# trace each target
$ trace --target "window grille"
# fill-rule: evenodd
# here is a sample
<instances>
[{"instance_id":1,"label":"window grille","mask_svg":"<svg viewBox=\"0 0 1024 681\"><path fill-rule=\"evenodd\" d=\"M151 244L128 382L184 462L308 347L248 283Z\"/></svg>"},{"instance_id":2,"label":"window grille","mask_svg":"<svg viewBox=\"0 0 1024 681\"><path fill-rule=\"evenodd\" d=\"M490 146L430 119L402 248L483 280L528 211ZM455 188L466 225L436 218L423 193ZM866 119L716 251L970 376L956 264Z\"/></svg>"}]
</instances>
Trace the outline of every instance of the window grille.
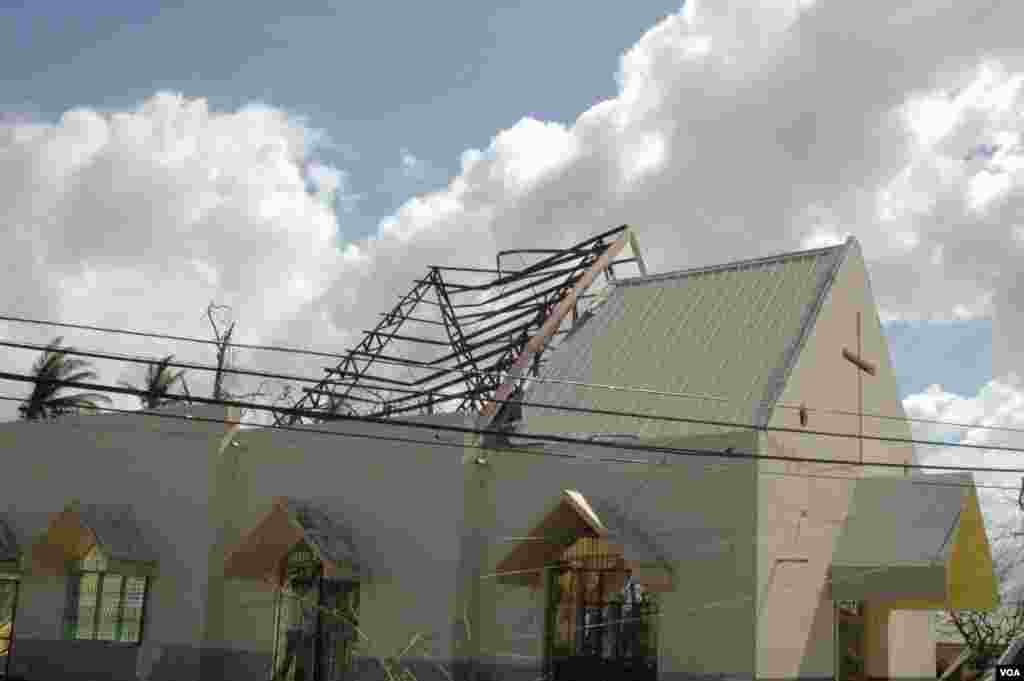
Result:
<instances>
[{"instance_id":1,"label":"window grille","mask_svg":"<svg viewBox=\"0 0 1024 681\"><path fill-rule=\"evenodd\" d=\"M299 543L282 563L282 590L278 596L274 668L274 681L342 681L352 668L352 654L355 641L355 628L359 605L358 582L324 578L322 564L307 544Z\"/></svg>"},{"instance_id":2,"label":"window grille","mask_svg":"<svg viewBox=\"0 0 1024 681\"><path fill-rule=\"evenodd\" d=\"M80 569L73 574L68 583L67 609L65 615L65 634L67 639L94 640L130 644L141 643L144 610L149 583L148 577L131 576L108 572L108 563L95 547L80 565Z\"/></svg>"},{"instance_id":3,"label":"window grille","mask_svg":"<svg viewBox=\"0 0 1024 681\"><path fill-rule=\"evenodd\" d=\"M633 576L620 555L611 552L603 539L582 538L567 550L559 563L549 570L545 663L548 677L554 681L568 681L579 678L626 679L640 681L657 678L657 657L658 603L654 594L647 592Z\"/></svg>"}]
</instances>

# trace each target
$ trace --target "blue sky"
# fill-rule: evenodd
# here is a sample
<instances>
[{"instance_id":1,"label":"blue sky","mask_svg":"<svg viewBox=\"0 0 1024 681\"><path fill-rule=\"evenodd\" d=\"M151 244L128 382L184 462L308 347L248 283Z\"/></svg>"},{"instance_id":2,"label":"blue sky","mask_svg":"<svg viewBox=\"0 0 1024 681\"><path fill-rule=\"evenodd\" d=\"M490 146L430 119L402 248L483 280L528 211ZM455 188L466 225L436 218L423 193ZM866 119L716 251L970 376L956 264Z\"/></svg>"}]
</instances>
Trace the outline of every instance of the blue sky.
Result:
<instances>
[{"instance_id":1,"label":"blue sky","mask_svg":"<svg viewBox=\"0 0 1024 681\"><path fill-rule=\"evenodd\" d=\"M624 54L638 44L659 42L652 29L675 30L665 18L680 11L679 3L649 0L602 4L572 0L513 3L353 3L324 0L292 2L58 2L0 2L0 113L53 122L70 108L87 107L103 112L132 110L161 91L205 99L213 111L233 111L255 99L281 109L328 133L333 146L317 150L316 161L343 170L349 181L344 191L361 197L347 213L339 203L336 229L345 244L372 236L412 198L445 188L462 171L459 159L466 149L487 149L495 136L526 117L570 126L587 110L622 93L615 77ZM816 77L852 60L846 53L835 54L797 30L795 39L808 56L793 57L794 70L781 61L730 92L712 79L694 86L651 68L651 81L663 78L679 101L665 126L697 109L688 121L698 141L675 154L703 153L698 162L672 163L652 185L652 204L665 204L665 194L701 197L697 209L716 218L713 232L692 231L651 239L652 257L668 269L794 249L800 239L842 235L863 216L855 213L831 215L814 205L814 221L792 206L716 196L717 189L737 175L744 192L775 173L778 163L758 176L730 158L735 151L775 140L773 133L743 135L757 124L787 126L777 137L792 148L778 172L780 187L763 189L776 197L793 189L793 205L809 194L821 205L846 201L837 188L890 182L893 174L870 166L898 168L913 156L862 147L884 131L874 122L847 133L884 109L866 98L875 95L887 107L962 77L958 64L938 64L927 45L920 50L920 65L908 62L901 82L893 75L887 91L859 92L873 80L837 76L821 84L836 87L832 95L820 95ZM886 327L903 396L940 382L946 390L971 397L993 376L992 323L984 313L972 322L893 322ZM940 307L947 302L941 291L900 301L901 291L926 290L892 283L908 271L908 262L896 260L892 269L879 268L875 289L889 308ZM759 43L743 31L769 30L774 15L757 21L709 15L705 28L717 47L734 40L741 58ZM526 212L505 232L529 234L548 217L550 200ZM643 208L647 189L633 193L636 221L664 222L664 214ZM763 234L729 228L744 209L767 225ZM862 240L869 260L892 245L875 233ZM1001 45L986 37L993 50L963 47L965 69ZM816 133L825 152L816 172L814 154L797 148ZM797 88L805 80L818 101L801 105ZM734 132L719 139L711 126L719 120ZM696 225L690 213L671 214L678 225ZM720 163L703 179L683 173ZM762 83L781 102L756 99ZM403 172L403 153L416 158L415 172ZM554 196L586 197L592 186ZM955 287L958 281L943 270L937 277ZM733 96L736 104L700 109ZM634 60L630 71L640 74L646 61ZM112 304L94 313L117 316ZM393 284L401 288L410 277L396 275ZM675 100L648 92L652 102ZM543 134L536 125L519 135Z\"/></svg>"},{"instance_id":2,"label":"blue sky","mask_svg":"<svg viewBox=\"0 0 1024 681\"><path fill-rule=\"evenodd\" d=\"M321 155L340 166L357 168L350 189L366 198L341 223L346 240L365 236L413 194L445 185L458 170L462 150L486 147L493 135L527 115L569 123L591 105L616 94L614 75L621 52L664 16L678 10L679 3L647 0L601 5L575 0L521 2L361 3L321 0L300 0L291 3L227 0L212 2L40 2L0 3L0 84L0 110L54 118L69 108L129 109L161 89L207 98L213 107L231 109L256 98L308 118L311 126L325 129L339 148ZM422 178L403 176L400 155L404 148L425 163Z\"/></svg>"},{"instance_id":3,"label":"blue sky","mask_svg":"<svg viewBox=\"0 0 1024 681\"><path fill-rule=\"evenodd\" d=\"M884 325L890 345L890 351L901 397L922 392L933 383L940 382L946 392L962 395L974 395L993 376L992 325L990 320L948 321L925 323L915 323L902 321L890 322ZM942 367L941 374L936 373L936 367Z\"/></svg>"}]
</instances>

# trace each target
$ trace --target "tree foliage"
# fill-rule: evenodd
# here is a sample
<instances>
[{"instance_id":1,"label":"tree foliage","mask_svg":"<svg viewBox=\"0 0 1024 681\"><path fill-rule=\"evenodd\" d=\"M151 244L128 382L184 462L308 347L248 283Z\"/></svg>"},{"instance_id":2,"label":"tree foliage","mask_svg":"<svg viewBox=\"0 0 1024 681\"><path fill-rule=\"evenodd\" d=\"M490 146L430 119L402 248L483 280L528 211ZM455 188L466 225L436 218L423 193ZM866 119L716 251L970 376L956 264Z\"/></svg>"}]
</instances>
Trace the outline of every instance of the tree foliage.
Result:
<instances>
[{"instance_id":1,"label":"tree foliage","mask_svg":"<svg viewBox=\"0 0 1024 681\"><path fill-rule=\"evenodd\" d=\"M19 407L19 412L23 420L33 421L51 418L70 413L75 413L84 408L97 408L99 402L111 403L111 399L103 394L86 392L66 394L67 388L61 382L76 382L96 380L99 376L89 368L91 363L85 359L70 358L66 355L72 348L60 348L63 337L56 337L45 349L32 367L34 382L33 391Z\"/></svg>"},{"instance_id":2,"label":"tree foliage","mask_svg":"<svg viewBox=\"0 0 1024 681\"><path fill-rule=\"evenodd\" d=\"M999 585L1000 605L995 611L947 611L942 614L941 625L958 633L971 652L966 664L975 669L982 670L991 666L1011 642L1024 634L1024 594L1019 583L1024 562L1024 544L1016 526L1007 525L996 529L992 538L993 568Z\"/></svg>"},{"instance_id":3,"label":"tree foliage","mask_svg":"<svg viewBox=\"0 0 1024 681\"><path fill-rule=\"evenodd\" d=\"M148 364L145 381L143 387L138 387L126 382L120 382L123 386L145 391L146 395L140 395L139 399L142 407L146 409L154 409L167 402L167 394L172 386L179 381L183 380L185 370L174 372L169 365L174 355L168 355L158 362Z\"/></svg>"}]
</instances>

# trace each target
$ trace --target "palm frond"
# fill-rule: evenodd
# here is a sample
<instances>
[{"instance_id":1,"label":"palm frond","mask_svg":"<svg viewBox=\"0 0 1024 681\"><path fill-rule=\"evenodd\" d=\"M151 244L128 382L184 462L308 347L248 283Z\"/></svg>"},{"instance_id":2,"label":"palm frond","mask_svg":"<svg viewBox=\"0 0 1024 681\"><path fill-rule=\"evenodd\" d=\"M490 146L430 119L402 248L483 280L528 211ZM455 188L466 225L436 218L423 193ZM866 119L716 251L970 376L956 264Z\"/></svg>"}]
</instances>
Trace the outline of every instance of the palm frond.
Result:
<instances>
[{"instance_id":1,"label":"palm frond","mask_svg":"<svg viewBox=\"0 0 1024 681\"><path fill-rule=\"evenodd\" d=\"M107 395L96 393L81 393L62 396L58 394L67 388L64 383L98 379L98 375L90 369L91 363L86 360L68 357L67 352L71 348L60 348L64 337L57 337L50 343L33 365L35 381L31 394L18 409L25 420L34 420L62 414L68 411L85 407L96 408L99 402L112 402Z\"/></svg>"},{"instance_id":2,"label":"palm frond","mask_svg":"<svg viewBox=\"0 0 1024 681\"><path fill-rule=\"evenodd\" d=\"M81 371L77 373L63 376L55 380L57 380L64 382L80 382L88 380L98 380L98 374L90 370L88 371Z\"/></svg>"},{"instance_id":3,"label":"palm frond","mask_svg":"<svg viewBox=\"0 0 1024 681\"><path fill-rule=\"evenodd\" d=\"M96 406L97 402L111 403L112 399L107 395L100 393L81 393L77 394L55 398L49 402L50 405L63 407L64 406L80 406L84 405L91 406Z\"/></svg>"}]
</instances>

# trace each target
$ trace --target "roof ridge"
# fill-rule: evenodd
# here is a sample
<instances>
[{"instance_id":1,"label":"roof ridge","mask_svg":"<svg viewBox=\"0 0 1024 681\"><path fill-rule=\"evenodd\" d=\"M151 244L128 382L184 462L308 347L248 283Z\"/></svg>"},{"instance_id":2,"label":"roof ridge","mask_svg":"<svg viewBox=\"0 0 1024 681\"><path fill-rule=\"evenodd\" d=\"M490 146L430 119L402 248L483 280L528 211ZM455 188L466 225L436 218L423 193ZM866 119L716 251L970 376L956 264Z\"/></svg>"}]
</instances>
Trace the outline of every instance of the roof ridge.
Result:
<instances>
[{"instance_id":1,"label":"roof ridge","mask_svg":"<svg viewBox=\"0 0 1024 681\"><path fill-rule=\"evenodd\" d=\"M858 242L851 236L841 245L828 249L828 254L833 256L833 260L824 271L820 273L814 298L804 310L800 329L782 355L780 364L776 368L767 386L768 389L757 409L754 422L760 425L767 425L775 406L783 393L798 360L803 351L828 296L851 251L860 249Z\"/></svg>"},{"instance_id":2,"label":"roof ridge","mask_svg":"<svg viewBox=\"0 0 1024 681\"><path fill-rule=\"evenodd\" d=\"M667 279L679 278L722 270L771 264L804 257L828 255L857 243L855 237L850 236L842 243L821 248L798 251L793 251L767 256L758 257L724 263L701 266L644 276L617 279L616 286L634 285L654 282Z\"/></svg>"}]
</instances>

